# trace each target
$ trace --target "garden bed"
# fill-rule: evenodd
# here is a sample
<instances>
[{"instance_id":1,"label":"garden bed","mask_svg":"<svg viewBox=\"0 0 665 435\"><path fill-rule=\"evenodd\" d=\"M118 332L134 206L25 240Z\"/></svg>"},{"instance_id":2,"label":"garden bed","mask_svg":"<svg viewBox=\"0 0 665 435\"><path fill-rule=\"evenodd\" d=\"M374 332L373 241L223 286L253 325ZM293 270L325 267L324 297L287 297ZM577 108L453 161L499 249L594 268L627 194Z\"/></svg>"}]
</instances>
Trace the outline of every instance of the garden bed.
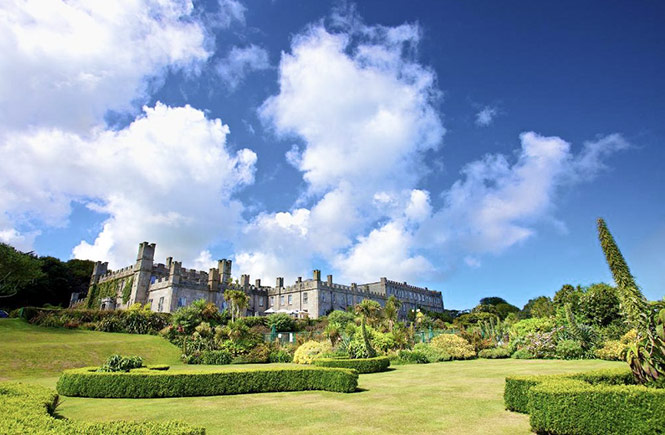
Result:
<instances>
[{"instance_id":1,"label":"garden bed","mask_svg":"<svg viewBox=\"0 0 665 435\"><path fill-rule=\"evenodd\" d=\"M506 378L504 401L507 409L530 414L531 430L541 433L564 434L594 434L603 433L628 434L661 433L665 427L665 390L635 385L631 372L627 369L617 369L565 375L543 376L519 376Z\"/></svg>"},{"instance_id":2,"label":"garden bed","mask_svg":"<svg viewBox=\"0 0 665 435\"><path fill-rule=\"evenodd\" d=\"M319 358L313 361L315 366L322 367L329 367L353 369L362 374L386 371L390 365L389 357L382 356L373 358L353 359L327 358Z\"/></svg>"},{"instance_id":3,"label":"garden bed","mask_svg":"<svg viewBox=\"0 0 665 435\"><path fill-rule=\"evenodd\" d=\"M196 372L147 370L141 369L128 372L97 372L96 366L78 369L66 370L59 379L57 386L58 393L67 396L106 398L137 398L205 396L266 392L320 390L339 392L351 392L356 391L358 376L356 371L338 368L311 367L255 368L238 370L222 369L214 371Z\"/></svg>"}]
</instances>

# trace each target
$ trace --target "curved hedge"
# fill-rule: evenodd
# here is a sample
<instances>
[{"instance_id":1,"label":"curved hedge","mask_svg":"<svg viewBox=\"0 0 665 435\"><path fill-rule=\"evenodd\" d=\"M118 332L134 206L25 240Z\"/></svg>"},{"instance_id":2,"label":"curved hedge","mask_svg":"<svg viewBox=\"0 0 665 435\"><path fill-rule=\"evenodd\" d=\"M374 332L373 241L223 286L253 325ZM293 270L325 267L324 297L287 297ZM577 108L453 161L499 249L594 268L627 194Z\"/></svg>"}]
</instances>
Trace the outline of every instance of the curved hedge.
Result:
<instances>
[{"instance_id":1,"label":"curved hedge","mask_svg":"<svg viewBox=\"0 0 665 435\"><path fill-rule=\"evenodd\" d=\"M379 357L359 359L347 359L325 358L321 358L314 360L314 365L320 367L328 367L354 369L360 374L372 373L386 371L390 365L390 359L384 355Z\"/></svg>"},{"instance_id":2,"label":"curved hedge","mask_svg":"<svg viewBox=\"0 0 665 435\"><path fill-rule=\"evenodd\" d=\"M131 422L123 421L99 423L76 421L52 417L58 402L58 396L54 391L42 386L8 382L0 382L0 433L47 435L55 434L76 435L84 433L89 435L128 434L203 435L206 431L201 427L194 427L178 421L162 422Z\"/></svg>"},{"instance_id":3,"label":"curved hedge","mask_svg":"<svg viewBox=\"0 0 665 435\"><path fill-rule=\"evenodd\" d=\"M96 368L87 368L66 370L57 382L57 390L61 395L102 398L138 398L222 395L265 392L314 390L323 390L337 392L354 392L357 386L358 374L351 370L335 368L305 367L291 368L287 367L273 368L231 369L224 368L209 372L190 372L143 370L111 373L95 372Z\"/></svg>"},{"instance_id":4,"label":"curved hedge","mask_svg":"<svg viewBox=\"0 0 665 435\"><path fill-rule=\"evenodd\" d=\"M634 382L631 372L625 368L620 370L607 370L567 375L541 376L524 376L507 378L504 397L507 409L529 413L532 430L539 433L566 434L572 433L579 434L632 434L661 433L665 427L665 389L658 389L635 385L630 385Z\"/></svg>"}]
</instances>

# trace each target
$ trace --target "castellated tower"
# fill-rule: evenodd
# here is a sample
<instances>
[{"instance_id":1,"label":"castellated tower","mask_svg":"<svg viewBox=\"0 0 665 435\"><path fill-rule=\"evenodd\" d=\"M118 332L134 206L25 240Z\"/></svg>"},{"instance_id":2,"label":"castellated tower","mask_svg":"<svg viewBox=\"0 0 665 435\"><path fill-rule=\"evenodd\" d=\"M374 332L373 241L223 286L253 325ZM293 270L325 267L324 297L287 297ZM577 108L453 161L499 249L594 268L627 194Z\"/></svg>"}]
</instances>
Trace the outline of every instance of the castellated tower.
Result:
<instances>
[{"instance_id":1,"label":"castellated tower","mask_svg":"<svg viewBox=\"0 0 665 435\"><path fill-rule=\"evenodd\" d=\"M139 246L136 263L134 266L134 278L129 303L131 305L138 302L144 304L147 302L147 297L151 279L155 249L155 243L141 242Z\"/></svg>"}]
</instances>

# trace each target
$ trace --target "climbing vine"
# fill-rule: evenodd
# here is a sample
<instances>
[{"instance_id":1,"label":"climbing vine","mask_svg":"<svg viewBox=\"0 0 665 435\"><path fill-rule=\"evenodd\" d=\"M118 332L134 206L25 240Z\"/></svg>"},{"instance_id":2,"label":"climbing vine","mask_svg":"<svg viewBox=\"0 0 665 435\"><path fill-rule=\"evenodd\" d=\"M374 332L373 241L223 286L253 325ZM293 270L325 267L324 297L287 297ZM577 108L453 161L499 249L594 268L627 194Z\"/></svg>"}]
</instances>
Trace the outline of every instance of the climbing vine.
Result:
<instances>
[{"instance_id":1,"label":"climbing vine","mask_svg":"<svg viewBox=\"0 0 665 435\"><path fill-rule=\"evenodd\" d=\"M123 304L127 304L130 298L133 284L133 277L132 275L125 283L122 294L122 298Z\"/></svg>"}]
</instances>

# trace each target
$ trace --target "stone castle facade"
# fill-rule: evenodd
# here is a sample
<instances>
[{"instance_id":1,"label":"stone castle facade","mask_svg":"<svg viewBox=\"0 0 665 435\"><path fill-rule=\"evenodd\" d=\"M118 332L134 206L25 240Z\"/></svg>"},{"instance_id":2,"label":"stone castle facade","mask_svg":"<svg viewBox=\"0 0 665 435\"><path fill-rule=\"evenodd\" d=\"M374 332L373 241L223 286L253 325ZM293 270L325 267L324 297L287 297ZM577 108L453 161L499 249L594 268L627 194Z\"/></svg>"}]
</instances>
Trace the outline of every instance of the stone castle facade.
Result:
<instances>
[{"instance_id":1,"label":"stone castle facade","mask_svg":"<svg viewBox=\"0 0 665 435\"><path fill-rule=\"evenodd\" d=\"M208 272L182 268L181 263L168 257L165 263L154 263L155 244L144 242L139 244L136 264L114 271L108 270L108 263L96 262L91 279L89 292L104 289L99 308L108 310L125 309L135 303L150 304L151 310L158 312L172 312L197 300L203 299L213 303L223 310L228 305L224 299L224 292L231 281L232 261L224 259L218 261L218 268L211 268ZM346 285L334 283L332 274L322 280L320 270L314 270L312 279L303 280L300 276L294 284L285 286L283 277L277 277L275 287L262 285L259 278L251 285L249 275L243 275L234 287L242 290L250 297L245 315L264 315L281 312L300 317L318 318L334 310L342 310L359 303L364 299L374 300L383 306L388 298L393 295L403 303L398 317L405 318L409 310L421 308L436 312L444 311L441 292L415 286L382 278L377 282ZM79 296L75 294L72 298L73 303Z\"/></svg>"}]
</instances>

